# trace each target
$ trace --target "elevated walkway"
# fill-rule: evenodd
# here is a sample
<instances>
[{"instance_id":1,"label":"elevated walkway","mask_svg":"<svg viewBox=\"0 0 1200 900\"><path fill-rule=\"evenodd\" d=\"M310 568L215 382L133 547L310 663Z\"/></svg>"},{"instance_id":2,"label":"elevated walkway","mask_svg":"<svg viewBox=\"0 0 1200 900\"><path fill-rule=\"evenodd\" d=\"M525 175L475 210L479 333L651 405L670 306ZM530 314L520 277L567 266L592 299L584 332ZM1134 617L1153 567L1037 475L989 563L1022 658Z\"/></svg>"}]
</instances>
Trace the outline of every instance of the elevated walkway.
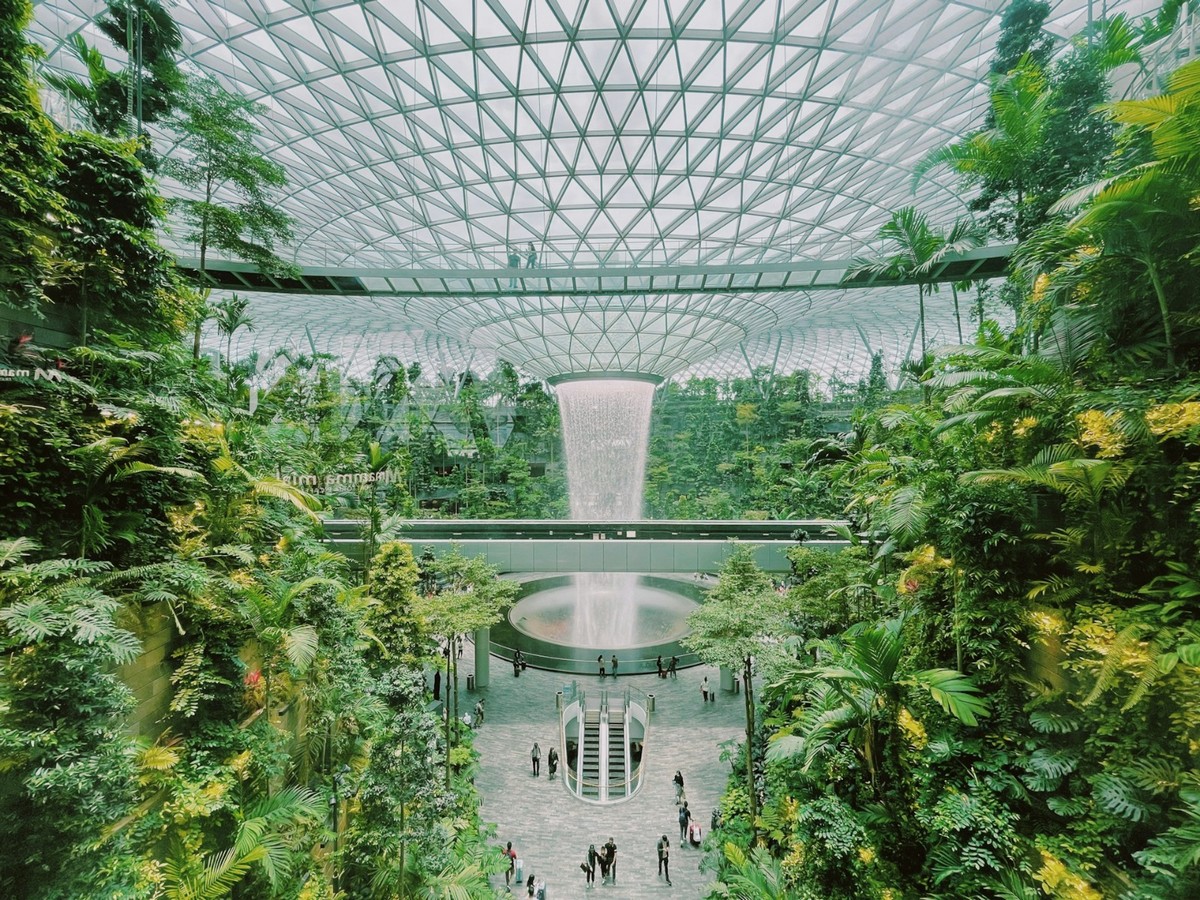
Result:
<instances>
[{"instance_id":1,"label":"elevated walkway","mask_svg":"<svg viewBox=\"0 0 1200 900\"><path fill-rule=\"evenodd\" d=\"M479 297L510 296L603 296L705 294L760 294L793 291L835 290L915 284L912 278L878 275L849 275L858 266L853 258L754 263L647 262L648 253L631 260L610 259L596 265L506 269L503 254L484 254L474 267L448 268L420 260L408 267L386 268L300 265L292 276L261 274L253 264L208 258L205 265L204 284L219 289L294 294L428 298L447 297L463 302ZM948 256L921 277L922 283L944 283L1004 276L1014 245L995 245ZM199 280L199 259L180 257L177 263L191 279Z\"/></svg>"},{"instance_id":2,"label":"elevated walkway","mask_svg":"<svg viewBox=\"0 0 1200 900\"><path fill-rule=\"evenodd\" d=\"M729 551L730 538L754 544L756 561L765 572L790 572L786 551L803 539L805 546L832 551L842 550L848 543L835 537L831 528L845 523L828 520L737 521L673 521L597 522L554 520L427 520L409 520L402 524L402 539L417 548L430 547L438 557L455 545L468 557L483 555L500 573L529 572L549 573L618 572L661 574L689 574L719 571ZM362 558L361 522L354 520L327 520L323 526L328 544L356 561Z\"/></svg>"}]
</instances>

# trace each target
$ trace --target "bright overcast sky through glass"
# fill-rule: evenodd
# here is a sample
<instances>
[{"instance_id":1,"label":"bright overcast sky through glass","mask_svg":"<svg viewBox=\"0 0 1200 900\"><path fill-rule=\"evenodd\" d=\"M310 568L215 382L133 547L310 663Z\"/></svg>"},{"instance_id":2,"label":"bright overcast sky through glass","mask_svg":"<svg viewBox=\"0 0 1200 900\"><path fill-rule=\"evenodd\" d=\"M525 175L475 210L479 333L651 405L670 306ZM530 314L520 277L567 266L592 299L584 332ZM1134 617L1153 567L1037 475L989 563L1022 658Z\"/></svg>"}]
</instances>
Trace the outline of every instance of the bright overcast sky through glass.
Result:
<instances>
[{"instance_id":1,"label":"bright overcast sky through glass","mask_svg":"<svg viewBox=\"0 0 1200 900\"><path fill-rule=\"evenodd\" d=\"M361 369L381 353L485 372L499 356L542 378L569 372L733 372L759 365L861 375L876 350L894 372L909 351L916 319L915 289L804 290L776 271L804 260L846 260L869 251L870 239L895 208L913 204L943 225L966 213L965 199L944 172L911 190L911 169L925 154L982 124L987 72L1004 4L1001 0L400 0L180 0L169 8L184 31L185 53L196 66L264 104L262 148L290 174L281 206L298 221L296 242L284 254L298 264L366 275L398 272L439 285L430 295L347 297L250 294L256 330L239 334L234 352L290 346L328 350ZM103 4L82 0L38 3L32 36L50 51L50 67L79 69L65 43L78 31L107 54L117 51L90 23ZM1049 30L1060 36L1077 32L1087 22L1087 0L1054 3ZM929 304L930 343L957 340L947 290ZM511 245L525 268L530 243L547 278L513 285L503 269ZM1145 13L1156 2L1107 2L1107 12ZM194 255L181 232L164 239L182 258ZM738 292L774 276L781 290ZM670 277L675 290L648 292L655 277ZM158 134L158 147L169 154L171 136ZM492 278L452 277L492 269Z\"/></svg>"}]
</instances>

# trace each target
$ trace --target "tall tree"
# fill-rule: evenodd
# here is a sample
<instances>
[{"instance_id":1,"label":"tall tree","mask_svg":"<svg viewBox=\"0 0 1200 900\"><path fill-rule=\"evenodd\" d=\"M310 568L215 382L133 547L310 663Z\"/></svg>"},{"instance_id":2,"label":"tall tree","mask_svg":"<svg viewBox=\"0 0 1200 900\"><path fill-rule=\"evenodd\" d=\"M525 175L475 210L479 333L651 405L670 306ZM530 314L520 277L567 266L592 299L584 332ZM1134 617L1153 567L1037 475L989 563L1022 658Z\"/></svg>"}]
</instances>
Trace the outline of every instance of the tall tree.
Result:
<instances>
[{"instance_id":1,"label":"tall tree","mask_svg":"<svg viewBox=\"0 0 1200 900\"><path fill-rule=\"evenodd\" d=\"M1041 0L1013 0L1006 7L1002 16L995 54L989 66L990 74L1002 76L1014 70L1025 56L1038 67L1045 68L1049 63L1054 47L1053 38L1042 28L1050 12L1050 4Z\"/></svg>"},{"instance_id":2,"label":"tall tree","mask_svg":"<svg viewBox=\"0 0 1200 900\"><path fill-rule=\"evenodd\" d=\"M979 187L987 204L976 208L990 208L1000 200L1004 209L992 216L996 233L1024 238L1029 230L1028 200L1031 190L1031 176L1044 150L1044 136L1050 114L1050 95L1045 74L1031 59L1026 58L1008 74L993 76L990 103L990 125L928 155L914 167L914 186L931 171L947 164L973 186Z\"/></svg>"},{"instance_id":3,"label":"tall tree","mask_svg":"<svg viewBox=\"0 0 1200 900\"><path fill-rule=\"evenodd\" d=\"M971 221L962 219L955 222L948 231L940 231L930 226L928 218L913 207L905 207L894 212L888 223L881 227L876 237L888 243L889 254L879 258L856 260L849 275L864 274L913 280L917 282L919 303L919 325L921 341L921 358L923 363L928 352L925 300L936 288L932 278L935 266L949 255L961 253L982 243L982 233ZM958 332L961 340L961 319ZM955 309L957 317L958 312L956 299Z\"/></svg>"},{"instance_id":4,"label":"tall tree","mask_svg":"<svg viewBox=\"0 0 1200 900\"><path fill-rule=\"evenodd\" d=\"M719 575L717 583L707 596L703 605L688 617L689 635L683 639L684 645L695 652L706 664L723 666L741 673L744 689L746 786L749 797L751 828L757 833L758 803L754 772L754 734L755 718L753 680L755 659L782 634L786 633L786 601L775 592L771 580L755 563L753 546L734 542Z\"/></svg>"},{"instance_id":5,"label":"tall tree","mask_svg":"<svg viewBox=\"0 0 1200 900\"><path fill-rule=\"evenodd\" d=\"M414 606L431 633L444 640L447 650L445 656L447 697L445 723L446 731L446 787L450 785L450 752L453 746L453 723L457 717L457 656L453 649L456 640L479 629L491 626L500 620L503 611L515 598L518 588L516 582L498 579L496 570L486 563L485 557L467 558L456 545L431 566L437 582L437 590L418 599Z\"/></svg>"},{"instance_id":6,"label":"tall tree","mask_svg":"<svg viewBox=\"0 0 1200 900\"><path fill-rule=\"evenodd\" d=\"M247 331L254 331L254 322L248 311L249 302L246 298L234 294L216 303L213 314L219 333L225 336L226 342L225 364L230 370L232 376L232 365L231 348L233 336L238 330L244 327Z\"/></svg>"},{"instance_id":7,"label":"tall tree","mask_svg":"<svg viewBox=\"0 0 1200 900\"><path fill-rule=\"evenodd\" d=\"M113 137L141 134L144 123L158 121L167 114L175 102L184 80L176 61L183 39L176 24L159 0L109 0L107 12L96 22L99 29L117 46L127 51L128 63L124 70L110 71L102 53L77 33L71 43L87 73L86 80L72 75L48 72L46 80L68 98L76 103L88 117L90 128L101 134Z\"/></svg>"},{"instance_id":8,"label":"tall tree","mask_svg":"<svg viewBox=\"0 0 1200 900\"><path fill-rule=\"evenodd\" d=\"M209 250L217 249L254 263L262 271L287 271L291 268L275 255L276 243L291 240L292 219L275 205L274 192L288 183L284 168L266 157L254 143L261 130L255 120L263 108L227 90L211 77L196 77L189 79L171 123L180 136L177 150L163 162L164 171L193 192L194 196L173 198L172 204L194 229L189 236L198 246L200 282L204 284ZM193 354L198 359L202 319L194 324Z\"/></svg>"}]
</instances>

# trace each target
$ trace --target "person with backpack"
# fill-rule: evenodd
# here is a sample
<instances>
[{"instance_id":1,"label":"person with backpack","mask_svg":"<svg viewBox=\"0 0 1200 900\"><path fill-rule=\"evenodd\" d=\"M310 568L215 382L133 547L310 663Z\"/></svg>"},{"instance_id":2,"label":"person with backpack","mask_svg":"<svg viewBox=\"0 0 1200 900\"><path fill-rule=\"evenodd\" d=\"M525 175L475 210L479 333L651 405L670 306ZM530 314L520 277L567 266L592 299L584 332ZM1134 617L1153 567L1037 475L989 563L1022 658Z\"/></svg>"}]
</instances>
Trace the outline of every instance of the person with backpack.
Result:
<instances>
[{"instance_id":1,"label":"person with backpack","mask_svg":"<svg viewBox=\"0 0 1200 900\"><path fill-rule=\"evenodd\" d=\"M688 806L688 802L684 801L682 805L679 809L678 817L678 821L680 832L680 841L682 847L687 839L687 831L691 818L691 814Z\"/></svg>"}]
</instances>

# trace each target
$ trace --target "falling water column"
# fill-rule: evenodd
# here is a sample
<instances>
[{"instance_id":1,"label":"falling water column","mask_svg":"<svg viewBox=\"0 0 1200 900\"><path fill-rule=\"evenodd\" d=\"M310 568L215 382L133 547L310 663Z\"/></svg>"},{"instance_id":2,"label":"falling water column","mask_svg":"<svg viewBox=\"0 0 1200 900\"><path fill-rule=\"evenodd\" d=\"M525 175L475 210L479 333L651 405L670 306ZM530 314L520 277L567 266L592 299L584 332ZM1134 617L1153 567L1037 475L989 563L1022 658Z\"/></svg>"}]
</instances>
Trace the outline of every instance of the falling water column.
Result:
<instances>
[{"instance_id":1,"label":"falling water column","mask_svg":"<svg viewBox=\"0 0 1200 900\"><path fill-rule=\"evenodd\" d=\"M651 410L655 381L631 378L569 378L554 381L560 409L567 465L568 487L572 520L635 521L641 518Z\"/></svg>"}]
</instances>

